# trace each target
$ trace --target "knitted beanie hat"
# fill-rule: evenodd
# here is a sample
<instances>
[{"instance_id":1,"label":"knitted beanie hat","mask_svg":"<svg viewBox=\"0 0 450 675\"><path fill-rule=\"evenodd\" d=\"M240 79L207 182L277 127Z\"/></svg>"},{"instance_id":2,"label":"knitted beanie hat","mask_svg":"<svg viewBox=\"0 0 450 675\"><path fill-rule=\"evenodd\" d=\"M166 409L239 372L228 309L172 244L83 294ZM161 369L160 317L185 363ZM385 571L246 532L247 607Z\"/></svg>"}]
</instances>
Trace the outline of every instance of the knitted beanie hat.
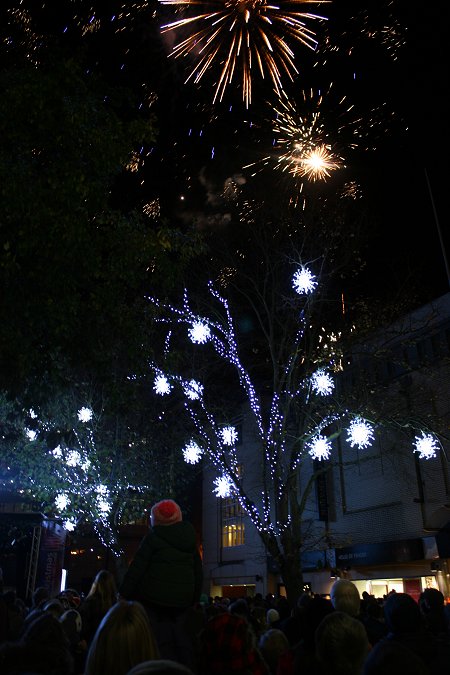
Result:
<instances>
[{"instance_id":1,"label":"knitted beanie hat","mask_svg":"<svg viewBox=\"0 0 450 675\"><path fill-rule=\"evenodd\" d=\"M152 527L159 526L171 525L182 521L182 514L180 508L176 502L170 499L158 502L151 508L151 523Z\"/></svg>"}]
</instances>

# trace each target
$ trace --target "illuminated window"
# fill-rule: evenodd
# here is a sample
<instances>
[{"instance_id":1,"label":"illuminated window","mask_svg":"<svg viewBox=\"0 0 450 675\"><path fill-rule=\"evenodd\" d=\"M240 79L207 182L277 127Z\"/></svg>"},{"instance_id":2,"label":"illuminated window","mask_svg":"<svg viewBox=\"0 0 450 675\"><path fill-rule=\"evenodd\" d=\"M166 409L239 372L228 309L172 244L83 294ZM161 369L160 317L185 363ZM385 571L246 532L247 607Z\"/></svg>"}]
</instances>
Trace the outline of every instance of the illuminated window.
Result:
<instances>
[{"instance_id":1,"label":"illuminated window","mask_svg":"<svg viewBox=\"0 0 450 675\"><path fill-rule=\"evenodd\" d=\"M221 499L221 519L222 547L224 548L243 545L245 538L245 528L243 520L244 512L236 496L233 496ZM239 466L239 475L242 470Z\"/></svg>"}]
</instances>

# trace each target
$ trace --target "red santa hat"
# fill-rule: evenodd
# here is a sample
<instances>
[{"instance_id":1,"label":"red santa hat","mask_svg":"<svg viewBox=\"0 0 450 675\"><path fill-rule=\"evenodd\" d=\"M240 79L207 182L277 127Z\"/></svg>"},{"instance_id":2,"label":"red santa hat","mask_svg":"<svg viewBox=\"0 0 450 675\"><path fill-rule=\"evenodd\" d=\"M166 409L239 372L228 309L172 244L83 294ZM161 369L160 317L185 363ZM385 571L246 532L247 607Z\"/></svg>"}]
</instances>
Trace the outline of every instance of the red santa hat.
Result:
<instances>
[{"instance_id":1,"label":"red santa hat","mask_svg":"<svg viewBox=\"0 0 450 675\"><path fill-rule=\"evenodd\" d=\"M151 523L152 527L169 525L182 521L182 515L181 510L177 503L171 499L167 499L159 502L154 505L151 510Z\"/></svg>"}]
</instances>

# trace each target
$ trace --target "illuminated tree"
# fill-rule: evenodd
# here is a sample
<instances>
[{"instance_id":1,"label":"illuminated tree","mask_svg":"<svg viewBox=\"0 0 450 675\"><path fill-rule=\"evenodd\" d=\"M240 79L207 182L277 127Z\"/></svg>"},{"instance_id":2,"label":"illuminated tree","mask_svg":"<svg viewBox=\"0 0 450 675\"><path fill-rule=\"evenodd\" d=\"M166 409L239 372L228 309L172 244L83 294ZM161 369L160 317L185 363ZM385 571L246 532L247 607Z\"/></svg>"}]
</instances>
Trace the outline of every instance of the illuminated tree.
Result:
<instances>
[{"instance_id":1,"label":"illuminated tree","mask_svg":"<svg viewBox=\"0 0 450 675\"><path fill-rule=\"evenodd\" d=\"M120 526L144 517L149 504L166 493L175 494L187 483L183 478L183 462L172 456L170 445L173 435L160 427L155 429L150 410L147 427L124 414L121 419L108 417L107 410L99 411L87 404L77 407L73 397L52 404L50 414L37 408L24 411L21 406L0 395L1 418L0 467L0 488L22 496L39 511L50 517L61 519L67 531L78 534L93 531L102 544L120 558L122 551L120 541Z\"/></svg>"},{"instance_id":2,"label":"illuminated tree","mask_svg":"<svg viewBox=\"0 0 450 675\"><path fill-rule=\"evenodd\" d=\"M308 499L318 477L327 471L334 460L336 438L341 437L342 448L357 448L362 456L384 427L409 434L412 452L422 461L434 458L441 445L438 437L417 420L405 419L396 411L378 410L371 399L354 397L343 389L341 381L345 369L344 346L353 331L338 308L340 304L324 291L328 275L325 258L307 259L299 252L284 258L273 249L246 284L236 271L232 282L209 282L209 299L194 307L187 293L179 306L150 298L160 322L168 327L163 361L152 364L155 394L169 398L177 393L184 397L185 412L192 423L182 451L186 462L193 464L203 461L216 475L212 490L219 497L235 496L257 530L267 552L278 567L292 602L302 589L300 554L308 546L304 513ZM251 458L246 453L245 442L239 445L237 429L232 422L242 414L251 418L257 445ZM181 342L192 357L189 366L182 370L171 358L170 347ZM207 367L202 370L199 366L203 362L200 351L204 353ZM245 461L252 463L251 471L245 471ZM250 322L254 331L242 328Z\"/></svg>"}]
</instances>

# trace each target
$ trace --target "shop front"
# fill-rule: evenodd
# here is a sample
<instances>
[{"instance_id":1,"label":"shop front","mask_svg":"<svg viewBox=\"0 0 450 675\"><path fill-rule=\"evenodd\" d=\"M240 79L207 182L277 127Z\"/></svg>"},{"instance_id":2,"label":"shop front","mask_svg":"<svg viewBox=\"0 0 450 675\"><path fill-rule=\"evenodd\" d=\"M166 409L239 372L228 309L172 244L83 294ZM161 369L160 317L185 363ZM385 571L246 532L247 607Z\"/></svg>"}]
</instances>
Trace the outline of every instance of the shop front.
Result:
<instances>
[{"instance_id":1,"label":"shop front","mask_svg":"<svg viewBox=\"0 0 450 675\"><path fill-rule=\"evenodd\" d=\"M311 568L304 570L304 579L311 583L312 591L327 596L336 578L347 578L354 582L361 594L365 591L378 598L382 598L393 591L408 593L417 600L423 590L430 587L439 589L450 603L448 559L441 556L447 552L439 545L435 537L422 538L375 543L362 544L330 550L323 552L323 556L314 572Z\"/></svg>"}]
</instances>

